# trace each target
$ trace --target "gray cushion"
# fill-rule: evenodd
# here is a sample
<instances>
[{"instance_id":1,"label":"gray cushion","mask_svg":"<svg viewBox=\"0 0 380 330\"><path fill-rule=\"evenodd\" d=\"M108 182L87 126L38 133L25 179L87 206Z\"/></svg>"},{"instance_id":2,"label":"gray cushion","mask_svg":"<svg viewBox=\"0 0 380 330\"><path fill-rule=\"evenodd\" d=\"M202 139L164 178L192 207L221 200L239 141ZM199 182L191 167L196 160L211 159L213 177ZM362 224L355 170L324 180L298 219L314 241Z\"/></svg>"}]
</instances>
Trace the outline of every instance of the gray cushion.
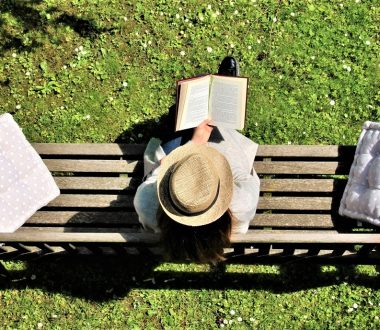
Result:
<instances>
[{"instance_id":1,"label":"gray cushion","mask_svg":"<svg viewBox=\"0 0 380 330\"><path fill-rule=\"evenodd\" d=\"M348 182L341 200L339 214L352 218L368 222L374 225L380 226L380 123L370 122L368 121L364 123L362 132L357 146L353 163L350 170Z\"/></svg>"}]
</instances>

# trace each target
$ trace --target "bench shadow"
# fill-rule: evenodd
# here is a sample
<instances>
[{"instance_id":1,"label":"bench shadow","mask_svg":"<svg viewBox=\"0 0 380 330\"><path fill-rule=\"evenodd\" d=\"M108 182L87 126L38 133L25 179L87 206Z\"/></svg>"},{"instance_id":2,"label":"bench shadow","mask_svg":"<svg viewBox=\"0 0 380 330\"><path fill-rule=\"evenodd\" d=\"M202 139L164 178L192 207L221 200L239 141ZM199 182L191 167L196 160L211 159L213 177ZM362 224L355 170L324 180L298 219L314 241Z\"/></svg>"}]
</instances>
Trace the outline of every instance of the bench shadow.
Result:
<instances>
[{"instance_id":1,"label":"bench shadow","mask_svg":"<svg viewBox=\"0 0 380 330\"><path fill-rule=\"evenodd\" d=\"M112 28L101 28L93 19L80 18L74 15L61 11L56 7L52 7L45 11L37 10L34 6L44 2L41 0L25 0L21 1L7 0L2 0L0 3L0 12L3 14L9 14L20 26L24 34L33 31L40 32L53 38L55 36L48 30L53 26L57 27L62 25L70 27L82 37L92 40L96 38L101 34L105 32L109 32L113 30ZM6 51L13 49L20 51L31 51L43 45L35 38L23 39L22 35L13 31L7 30L5 21L0 18L0 56L3 56ZM54 15L54 19L50 18Z\"/></svg>"},{"instance_id":2,"label":"bench shadow","mask_svg":"<svg viewBox=\"0 0 380 330\"><path fill-rule=\"evenodd\" d=\"M268 267L246 266L242 269L230 271L228 266L222 264L217 267L200 266L200 270L194 271L194 264L182 265L176 269L176 264L165 264L164 270L159 269L163 259L138 255L130 255L121 257L111 256L74 257L76 256L46 257L36 260L25 262L26 267L20 270L8 271L8 277L0 277L0 289L15 289L38 288L50 293L61 293L76 297L98 301L106 301L112 299L125 297L133 289L197 290L201 289L222 290L232 289L241 290L266 290L276 294L296 292L302 290L315 289L344 283L363 286L374 289L380 289L379 274L380 270L377 266L377 275L362 274L355 266L329 266L325 270L319 265L294 263Z\"/></svg>"}]
</instances>

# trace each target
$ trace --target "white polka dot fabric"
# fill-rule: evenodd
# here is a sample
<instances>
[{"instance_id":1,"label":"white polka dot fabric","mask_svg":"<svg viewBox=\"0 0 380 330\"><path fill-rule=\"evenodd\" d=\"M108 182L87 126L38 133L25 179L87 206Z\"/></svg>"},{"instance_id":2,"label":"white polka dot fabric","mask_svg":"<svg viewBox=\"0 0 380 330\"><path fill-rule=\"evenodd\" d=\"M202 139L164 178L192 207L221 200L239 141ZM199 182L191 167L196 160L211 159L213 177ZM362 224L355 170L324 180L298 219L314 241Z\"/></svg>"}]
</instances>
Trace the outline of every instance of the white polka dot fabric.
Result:
<instances>
[{"instance_id":1,"label":"white polka dot fabric","mask_svg":"<svg viewBox=\"0 0 380 330\"><path fill-rule=\"evenodd\" d=\"M14 232L21 226L40 208L44 206L59 195L60 192L51 174L38 154L26 139L21 130L10 114L0 115L0 233L7 233Z\"/></svg>"},{"instance_id":2,"label":"white polka dot fabric","mask_svg":"<svg viewBox=\"0 0 380 330\"><path fill-rule=\"evenodd\" d=\"M350 170L348 182L346 187L340 204L339 213L342 215L367 222L380 227L380 123L376 123L368 121L364 123L362 132L357 146L353 163Z\"/></svg>"}]
</instances>

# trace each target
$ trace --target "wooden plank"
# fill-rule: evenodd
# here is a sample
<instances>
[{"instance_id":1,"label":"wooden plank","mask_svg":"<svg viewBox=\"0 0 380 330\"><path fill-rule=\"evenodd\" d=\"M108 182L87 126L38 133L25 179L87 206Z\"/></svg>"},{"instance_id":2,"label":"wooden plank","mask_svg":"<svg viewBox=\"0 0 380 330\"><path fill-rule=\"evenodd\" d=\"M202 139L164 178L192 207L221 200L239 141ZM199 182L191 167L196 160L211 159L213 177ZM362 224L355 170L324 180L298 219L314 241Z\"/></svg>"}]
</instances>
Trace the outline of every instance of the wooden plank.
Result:
<instances>
[{"instance_id":1,"label":"wooden plank","mask_svg":"<svg viewBox=\"0 0 380 330\"><path fill-rule=\"evenodd\" d=\"M120 177L53 177L58 186L62 190L119 190L134 191L138 186L141 182L142 178Z\"/></svg>"},{"instance_id":2,"label":"wooden plank","mask_svg":"<svg viewBox=\"0 0 380 330\"><path fill-rule=\"evenodd\" d=\"M300 244L308 243L323 244L380 244L380 233L355 233L343 234L332 230L320 231L279 230L249 230L245 235L237 235L235 234L231 236L231 241L234 243L265 243L278 244L276 243L287 244L297 243Z\"/></svg>"},{"instance_id":3,"label":"wooden plank","mask_svg":"<svg viewBox=\"0 0 380 330\"><path fill-rule=\"evenodd\" d=\"M49 207L94 207L121 208L119 207L129 208L133 207L133 195L112 195L72 194L62 194L47 205ZM332 201L332 197L260 197L258 207L261 210L331 210Z\"/></svg>"},{"instance_id":4,"label":"wooden plank","mask_svg":"<svg viewBox=\"0 0 380 330\"><path fill-rule=\"evenodd\" d=\"M344 234L333 231L291 231L271 230L267 231L263 230L249 230L247 234L233 234L231 238L231 243L235 243L257 244L261 243L280 244L339 244L380 244L380 234L357 233L353 234ZM4 234L0 234L0 242L6 243L9 242L19 242L58 243L62 242L81 243L121 243L144 244L154 244L159 242L159 235L147 233L130 233L126 230L120 229L120 232L113 233L95 232L76 232L74 227L71 232L58 232L46 230L34 230L26 229L22 227L16 233Z\"/></svg>"},{"instance_id":5,"label":"wooden plank","mask_svg":"<svg viewBox=\"0 0 380 330\"><path fill-rule=\"evenodd\" d=\"M62 194L47 205L49 207L83 207L106 208L133 208L133 195L92 195L70 194Z\"/></svg>"},{"instance_id":6,"label":"wooden plank","mask_svg":"<svg viewBox=\"0 0 380 330\"><path fill-rule=\"evenodd\" d=\"M265 192L334 192L334 185L344 186L347 182L347 180L318 179L260 179L260 191Z\"/></svg>"},{"instance_id":7,"label":"wooden plank","mask_svg":"<svg viewBox=\"0 0 380 330\"><path fill-rule=\"evenodd\" d=\"M45 164L51 172L81 172L114 173L131 173L138 169L138 165L139 166L143 165L141 161L122 160L83 160L63 159L43 159Z\"/></svg>"},{"instance_id":8,"label":"wooden plank","mask_svg":"<svg viewBox=\"0 0 380 330\"><path fill-rule=\"evenodd\" d=\"M333 228L334 226L331 214L256 214L254 218L250 223L251 227L289 227L312 228Z\"/></svg>"},{"instance_id":9,"label":"wooden plank","mask_svg":"<svg viewBox=\"0 0 380 330\"><path fill-rule=\"evenodd\" d=\"M114 143L106 144L95 143L79 144L65 143L61 144L57 143L35 143L32 144L36 151L42 155L86 155L109 156L138 155L142 155L145 148L145 144L118 144ZM335 158L344 155L349 157L354 155L355 146L320 145L259 145L257 153L257 156L262 157L331 157Z\"/></svg>"},{"instance_id":10,"label":"wooden plank","mask_svg":"<svg viewBox=\"0 0 380 330\"><path fill-rule=\"evenodd\" d=\"M132 156L137 155L141 157L144 151L146 146L142 144L123 144L111 143L107 144L95 143L85 143L81 144L69 143L36 143L31 144L40 155L63 155L79 156L83 155L106 156Z\"/></svg>"},{"instance_id":11,"label":"wooden plank","mask_svg":"<svg viewBox=\"0 0 380 330\"><path fill-rule=\"evenodd\" d=\"M120 232L114 233L100 232L96 233L86 232L74 232L74 228L72 232L61 232L38 230L33 230L22 228L20 228L16 233L0 234L0 242L6 243L7 242L17 242L24 243L28 242L41 243L64 243L68 242L73 243L115 243L148 244L156 244L159 240L159 235L147 233L128 233L129 229L124 230L120 229Z\"/></svg>"},{"instance_id":12,"label":"wooden plank","mask_svg":"<svg viewBox=\"0 0 380 330\"><path fill-rule=\"evenodd\" d=\"M258 147L257 156L262 157L309 157L316 158L325 157L329 158L346 157L353 157L355 150L355 146L349 146L327 145L259 145Z\"/></svg>"},{"instance_id":13,"label":"wooden plank","mask_svg":"<svg viewBox=\"0 0 380 330\"><path fill-rule=\"evenodd\" d=\"M94 212L72 211L38 211L25 223L28 225L59 225L61 226L79 224L83 225L87 224L96 225L102 224L103 225L138 225L138 218L135 212L114 211L110 212Z\"/></svg>"},{"instance_id":14,"label":"wooden plank","mask_svg":"<svg viewBox=\"0 0 380 330\"><path fill-rule=\"evenodd\" d=\"M349 172L350 164L347 164L335 162L308 162L300 161L302 162L284 161L254 161L254 168L258 174L348 174Z\"/></svg>"},{"instance_id":15,"label":"wooden plank","mask_svg":"<svg viewBox=\"0 0 380 330\"><path fill-rule=\"evenodd\" d=\"M263 210L331 210L332 204L332 197L259 197L258 209Z\"/></svg>"}]
</instances>

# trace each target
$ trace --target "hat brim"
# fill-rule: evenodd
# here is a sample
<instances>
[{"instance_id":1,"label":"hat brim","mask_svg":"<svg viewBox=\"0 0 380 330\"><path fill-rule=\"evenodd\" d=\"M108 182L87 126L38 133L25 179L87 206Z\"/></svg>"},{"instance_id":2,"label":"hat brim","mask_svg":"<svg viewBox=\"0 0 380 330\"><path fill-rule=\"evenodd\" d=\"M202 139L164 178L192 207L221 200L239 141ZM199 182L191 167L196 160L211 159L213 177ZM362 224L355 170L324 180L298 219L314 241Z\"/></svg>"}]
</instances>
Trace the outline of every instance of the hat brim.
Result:
<instances>
[{"instance_id":1,"label":"hat brim","mask_svg":"<svg viewBox=\"0 0 380 330\"><path fill-rule=\"evenodd\" d=\"M226 158L220 152L213 148L205 145L198 145L191 143L177 148L165 157L160 167L157 183L157 191L160 204L165 213L173 220L179 223L190 226L202 226L213 222L221 217L228 208L231 202L233 187L233 180L231 168ZM203 212L192 215L181 213L174 205L171 200L169 190L169 182L172 169L178 162L193 153L199 153L208 158L214 165L220 180L219 185L219 189L217 197L212 205L208 209Z\"/></svg>"}]
</instances>

